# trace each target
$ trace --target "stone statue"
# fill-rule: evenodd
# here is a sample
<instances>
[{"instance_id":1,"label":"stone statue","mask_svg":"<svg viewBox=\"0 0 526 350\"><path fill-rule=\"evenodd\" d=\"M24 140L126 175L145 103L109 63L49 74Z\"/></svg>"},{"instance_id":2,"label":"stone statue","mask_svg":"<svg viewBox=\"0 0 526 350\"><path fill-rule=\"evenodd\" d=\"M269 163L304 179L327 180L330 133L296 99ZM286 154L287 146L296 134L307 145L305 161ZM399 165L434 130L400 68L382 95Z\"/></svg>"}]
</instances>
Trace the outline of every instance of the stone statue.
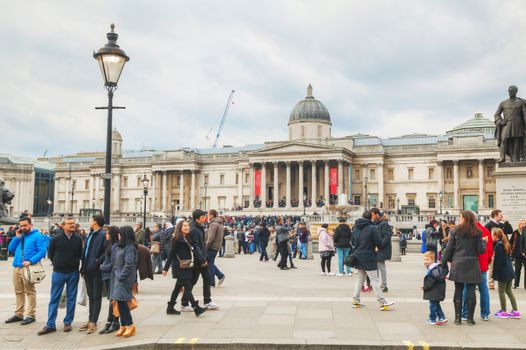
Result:
<instances>
[{"instance_id":1,"label":"stone statue","mask_svg":"<svg viewBox=\"0 0 526 350\"><path fill-rule=\"evenodd\" d=\"M15 196L5 185L4 180L0 179L0 224L16 224L18 221L9 218L9 214L7 209L7 205L12 203L11 202Z\"/></svg>"},{"instance_id":2,"label":"stone statue","mask_svg":"<svg viewBox=\"0 0 526 350\"><path fill-rule=\"evenodd\" d=\"M507 154L512 162L519 162L524 156L524 142L526 134L526 101L517 97L518 88L512 85L508 89L509 95L509 99L501 102L494 116L496 125L495 136L498 141L498 145L500 149L500 156L499 163L505 162Z\"/></svg>"}]
</instances>

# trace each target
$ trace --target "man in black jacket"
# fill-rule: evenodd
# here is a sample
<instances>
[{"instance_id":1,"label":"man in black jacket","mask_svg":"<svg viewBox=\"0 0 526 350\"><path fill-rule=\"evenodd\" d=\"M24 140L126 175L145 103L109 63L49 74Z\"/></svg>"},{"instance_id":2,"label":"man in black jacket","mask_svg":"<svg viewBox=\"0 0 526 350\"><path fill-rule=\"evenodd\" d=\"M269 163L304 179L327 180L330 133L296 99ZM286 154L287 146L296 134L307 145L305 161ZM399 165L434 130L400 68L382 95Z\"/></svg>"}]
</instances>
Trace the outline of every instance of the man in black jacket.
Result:
<instances>
[{"instance_id":1,"label":"man in black jacket","mask_svg":"<svg viewBox=\"0 0 526 350\"><path fill-rule=\"evenodd\" d=\"M203 288L204 306L210 310L215 310L220 308L220 306L212 301L211 297L210 274L208 268L208 264L206 256L205 241L205 234L203 226L207 218L207 213L202 210L198 209L191 214L193 219L190 225L190 232L188 238L188 243L191 245L194 257L194 267L192 284L195 286L200 276L202 277ZM194 309L189 305L189 301L183 297L181 311L188 312L194 312Z\"/></svg>"},{"instance_id":2,"label":"man in black jacket","mask_svg":"<svg viewBox=\"0 0 526 350\"><path fill-rule=\"evenodd\" d=\"M48 308L48 320L46 324L38 333L38 335L44 335L56 331L56 320L58 308L62 293L65 285L67 286L67 304L66 315L64 319L64 332L70 332L72 328L71 324L74 318L77 293L77 288L79 280L79 267L82 251L82 241L80 237L74 234L75 222L74 218L64 218L63 225L64 232L53 237L49 243L48 256L53 265L51 296Z\"/></svg>"},{"instance_id":3,"label":"man in black jacket","mask_svg":"<svg viewBox=\"0 0 526 350\"><path fill-rule=\"evenodd\" d=\"M97 328L97 323L101 309L102 297L102 289L103 285L100 267L104 260L105 248L105 233L103 229L105 222L103 215L94 215L90 223L90 233L86 240L86 242L82 256L82 263L81 274L83 275L86 285L86 289L89 300L89 322L80 327L79 331L87 331L88 334L94 333Z\"/></svg>"},{"instance_id":4,"label":"man in black jacket","mask_svg":"<svg viewBox=\"0 0 526 350\"><path fill-rule=\"evenodd\" d=\"M377 250L377 265L378 271L381 281L380 289L384 292L388 292L387 280L386 261L391 259L392 253L391 235L392 233L387 216L380 212L379 208L372 208L371 211L372 216L372 220L380 234L383 242L382 248Z\"/></svg>"}]
</instances>

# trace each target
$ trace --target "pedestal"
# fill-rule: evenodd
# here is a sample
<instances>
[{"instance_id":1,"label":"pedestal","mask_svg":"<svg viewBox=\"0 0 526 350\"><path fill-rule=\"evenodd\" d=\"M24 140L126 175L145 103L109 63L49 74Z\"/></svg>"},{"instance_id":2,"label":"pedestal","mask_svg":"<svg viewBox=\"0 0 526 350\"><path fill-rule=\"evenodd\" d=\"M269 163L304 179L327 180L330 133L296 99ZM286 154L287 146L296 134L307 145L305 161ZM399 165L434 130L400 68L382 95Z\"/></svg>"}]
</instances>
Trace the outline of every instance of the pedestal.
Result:
<instances>
[{"instance_id":1,"label":"pedestal","mask_svg":"<svg viewBox=\"0 0 526 350\"><path fill-rule=\"evenodd\" d=\"M516 228L520 219L526 218L526 162L521 162L519 163L504 163L500 164L498 169L493 173L496 180L496 208L501 210L513 227Z\"/></svg>"},{"instance_id":2,"label":"pedestal","mask_svg":"<svg viewBox=\"0 0 526 350\"><path fill-rule=\"evenodd\" d=\"M390 261L393 262L400 262L402 261L400 251L400 243L399 245L400 240L398 236L393 236L391 240L392 248L392 256Z\"/></svg>"},{"instance_id":3,"label":"pedestal","mask_svg":"<svg viewBox=\"0 0 526 350\"><path fill-rule=\"evenodd\" d=\"M315 258L313 256L313 252L312 237L311 236L308 237L307 248L307 260L311 260Z\"/></svg>"},{"instance_id":4,"label":"pedestal","mask_svg":"<svg viewBox=\"0 0 526 350\"><path fill-rule=\"evenodd\" d=\"M233 236L228 236L226 237L225 238L225 251L224 258L235 258L234 249L234 240L235 240Z\"/></svg>"}]
</instances>

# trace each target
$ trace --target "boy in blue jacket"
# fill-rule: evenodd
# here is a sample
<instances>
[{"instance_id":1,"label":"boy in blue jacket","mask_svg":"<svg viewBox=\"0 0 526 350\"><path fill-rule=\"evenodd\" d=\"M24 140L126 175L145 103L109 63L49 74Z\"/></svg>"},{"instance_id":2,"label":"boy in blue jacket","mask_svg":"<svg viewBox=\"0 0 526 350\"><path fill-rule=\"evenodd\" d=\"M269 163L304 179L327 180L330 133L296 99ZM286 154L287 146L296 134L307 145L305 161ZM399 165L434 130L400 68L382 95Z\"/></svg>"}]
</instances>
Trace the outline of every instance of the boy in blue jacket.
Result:
<instances>
[{"instance_id":1,"label":"boy in blue jacket","mask_svg":"<svg viewBox=\"0 0 526 350\"><path fill-rule=\"evenodd\" d=\"M447 268L441 267L443 266L435 262L435 253L431 251L424 252L424 265L427 270L424 280L423 289L423 296L424 300L429 300L430 313L429 318L426 322L427 324L436 325L442 325L447 323L448 321L445 317L440 304L445 298L446 285L445 278L447 274Z\"/></svg>"}]
</instances>

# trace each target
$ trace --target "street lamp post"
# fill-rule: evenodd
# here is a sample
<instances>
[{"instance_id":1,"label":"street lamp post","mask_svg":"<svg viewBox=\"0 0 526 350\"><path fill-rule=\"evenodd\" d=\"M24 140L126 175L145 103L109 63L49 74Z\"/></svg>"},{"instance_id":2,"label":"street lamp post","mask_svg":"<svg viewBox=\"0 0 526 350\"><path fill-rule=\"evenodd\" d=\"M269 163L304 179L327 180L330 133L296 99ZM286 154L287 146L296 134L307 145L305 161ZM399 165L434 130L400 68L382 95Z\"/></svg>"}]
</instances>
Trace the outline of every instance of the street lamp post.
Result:
<instances>
[{"instance_id":1,"label":"street lamp post","mask_svg":"<svg viewBox=\"0 0 526 350\"><path fill-rule=\"evenodd\" d=\"M368 190L367 186L368 182L368 178L366 175L363 180L364 184L365 192L364 200L366 200L366 210L370 209L369 208L368 205Z\"/></svg>"},{"instance_id":2,"label":"street lamp post","mask_svg":"<svg viewBox=\"0 0 526 350\"><path fill-rule=\"evenodd\" d=\"M47 201L48 209L47 207L48 221L48 227L52 226L50 225L51 221L51 207L53 203L49 197L48 197Z\"/></svg>"},{"instance_id":3,"label":"street lamp post","mask_svg":"<svg viewBox=\"0 0 526 350\"><path fill-rule=\"evenodd\" d=\"M207 191L208 183L205 182L204 185L204 211L207 211Z\"/></svg>"},{"instance_id":4,"label":"street lamp post","mask_svg":"<svg viewBox=\"0 0 526 350\"><path fill-rule=\"evenodd\" d=\"M175 225L175 201L172 201L171 203L171 207L172 219L171 218L172 225Z\"/></svg>"},{"instance_id":5,"label":"street lamp post","mask_svg":"<svg viewBox=\"0 0 526 350\"><path fill-rule=\"evenodd\" d=\"M306 204L307 196L304 192L303 197L303 215L306 216Z\"/></svg>"},{"instance_id":6,"label":"street lamp post","mask_svg":"<svg viewBox=\"0 0 526 350\"><path fill-rule=\"evenodd\" d=\"M112 140L112 113L113 109L123 109L126 107L121 107L113 106L113 94L117 87L118 82L124 66L129 58L122 49L120 49L116 42L118 38L118 34L114 32L115 25L111 23L111 32L107 33L107 37L108 41L105 46L92 55L98 61L104 80L106 89L108 93L108 107L96 107L96 109L108 109L106 148L106 152L105 173L103 174L104 184L104 216L106 224L110 223L111 187L111 180L112 176L111 172Z\"/></svg>"},{"instance_id":7,"label":"street lamp post","mask_svg":"<svg viewBox=\"0 0 526 350\"><path fill-rule=\"evenodd\" d=\"M149 180L146 175L145 173L144 176L142 180L143 186L144 201L143 206L143 228L146 229L146 207L148 191Z\"/></svg>"},{"instance_id":8,"label":"street lamp post","mask_svg":"<svg viewBox=\"0 0 526 350\"><path fill-rule=\"evenodd\" d=\"M367 196L367 209L370 209L371 205L371 197L369 193Z\"/></svg>"},{"instance_id":9,"label":"street lamp post","mask_svg":"<svg viewBox=\"0 0 526 350\"><path fill-rule=\"evenodd\" d=\"M443 197L443 193L441 190L439 193L439 201L440 215L442 215L442 205Z\"/></svg>"},{"instance_id":10,"label":"street lamp post","mask_svg":"<svg viewBox=\"0 0 526 350\"><path fill-rule=\"evenodd\" d=\"M397 215L399 213L400 209L400 198L397 198Z\"/></svg>"},{"instance_id":11,"label":"street lamp post","mask_svg":"<svg viewBox=\"0 0 526 350\"><path fill-rule=\"evenodd\" d=\"M72 181L72 186L70 194L71 195L70 206L70 214L73 215L73 201L75 189L76 183L75 181Z\"/></svg>"}]
</instances>

